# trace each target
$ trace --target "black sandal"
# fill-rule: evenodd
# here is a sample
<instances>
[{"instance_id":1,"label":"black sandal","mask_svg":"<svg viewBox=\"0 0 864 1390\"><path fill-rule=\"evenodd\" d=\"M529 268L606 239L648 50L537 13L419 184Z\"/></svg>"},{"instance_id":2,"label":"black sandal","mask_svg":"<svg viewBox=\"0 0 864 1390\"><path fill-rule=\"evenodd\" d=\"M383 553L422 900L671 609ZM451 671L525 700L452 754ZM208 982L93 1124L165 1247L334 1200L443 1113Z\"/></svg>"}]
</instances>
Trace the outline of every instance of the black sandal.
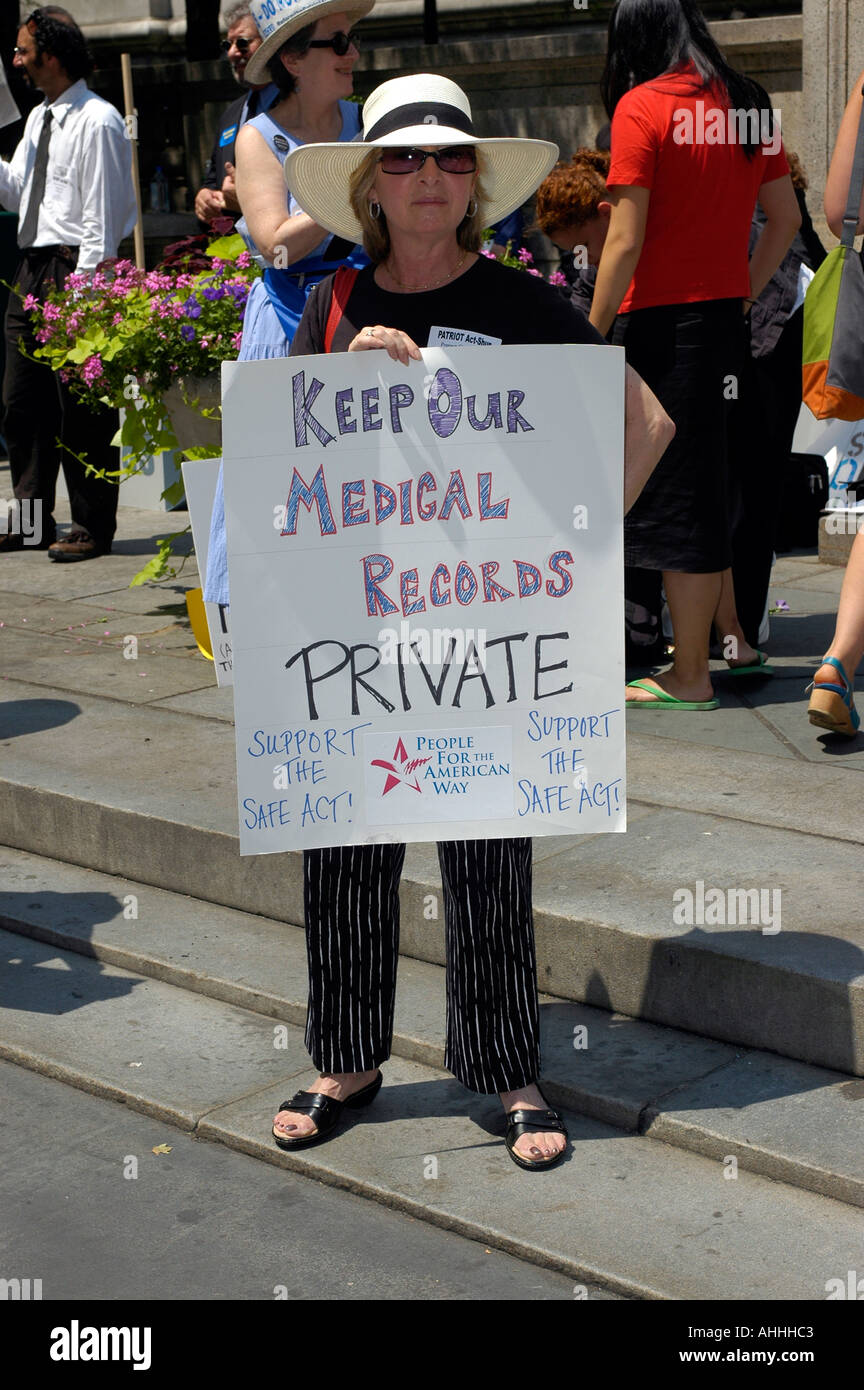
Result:
<instances>
[{"instance_id":1,"label":"black sandal","mask_svg":"<svg viewBox=\"0 0 864 1390\"><path fill-rule=\"evenodd\" d=\"M567 1144L560 1152L549 1158L534 1161L524 1158L515 1151L515 1144L524 1133L532 1131L561 1133L570 1138L561 1113L555 1109L535 1110L517 1108L507 1113L506 1146L512 1160L523 1169L532 1170L548 1169L562 1161L567 1153Z\"/></svg>"},{"instance_id":2,"label":"black sandal","mask_svg":"<svg viewBox=\"0 0 864 1390\"><path fill-rule=\"evenodd\" d=\"M272 1131L273 1137L280 1148L290 1151L313 1145L329 1137L337 1126L344 1108L360 1108L369 1104L374 1100L382 1084L383 1078L379 1070L377 1077L365 1087L341 1101L327 1095L300 1090L288 1101L281 1103L278 1113L289 1111L309 1114L314 1120L317 1128L311 1134L290 1139L273 1127Z\"/></svg>"}]
</instances>

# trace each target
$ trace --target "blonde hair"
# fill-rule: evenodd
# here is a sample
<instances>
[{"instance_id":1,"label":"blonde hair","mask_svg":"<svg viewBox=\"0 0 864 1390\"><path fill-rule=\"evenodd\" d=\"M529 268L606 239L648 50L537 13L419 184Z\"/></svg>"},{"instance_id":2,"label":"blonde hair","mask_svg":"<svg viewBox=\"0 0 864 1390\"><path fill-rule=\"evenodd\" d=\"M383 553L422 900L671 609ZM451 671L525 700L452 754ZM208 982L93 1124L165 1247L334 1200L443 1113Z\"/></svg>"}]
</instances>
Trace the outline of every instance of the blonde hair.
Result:
<instances>
[{"instance_id":1,"label":"blonde hair","mask_svg":"<svg viewBox=\"0 0 864 1390\"><path fill-rule=\"evenodd\" d=\"M363 230L363 246L373 264L381 264L390 253L390 237L383 209L377 218L372 218L368 194L377 178L380 150L374 147L366 156L351 178L349 188L350 205ZM483 170L482 157L476 149L477 179L472 197L475 205L473 213L465 216L456 231L457 242L462 249L469 252L477 252L481 248L485 226L482 211L485 196L481 182Z\"/></svg>"}]
</instances>

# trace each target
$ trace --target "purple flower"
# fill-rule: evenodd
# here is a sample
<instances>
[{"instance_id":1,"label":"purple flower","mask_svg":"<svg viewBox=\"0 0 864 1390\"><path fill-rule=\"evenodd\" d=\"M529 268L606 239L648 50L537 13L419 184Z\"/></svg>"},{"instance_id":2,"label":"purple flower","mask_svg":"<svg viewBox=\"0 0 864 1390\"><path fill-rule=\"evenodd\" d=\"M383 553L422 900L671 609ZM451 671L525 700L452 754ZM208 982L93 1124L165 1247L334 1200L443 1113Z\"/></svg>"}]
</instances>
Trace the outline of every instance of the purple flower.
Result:
<instances>
[{"instance_id":1,"label":"purple flower","mask_svg":"<svg viewBox=\"0 0 864 1390\"><path fill-rule=\"evenodd\" d=\"M218 284L204 285L203 292L204 298L210 301L216 301L225 297L225 290L223 286Z\"/></svg>"},{"instance_id":2,"label":"purple flower","mask_svg":"<svg viewBox=\"0 0 864 1390\"><path fill-rule=\"evenodd\" d=\"M183 303L182 307L187 316L193 319L199 318L201 314L201 306L192 296Z\"/></svg>"},{"instance_id":3,"label":"purple flower","mask_svg":"<svg viewBox=\"0 0 864 1390\"><path fill-rule=\"evenodd\" d=\"M195 330L190 324L185 324L180 326L180 334L186 342L192 343L195 338Z\"/></svg>"}]
</instances>

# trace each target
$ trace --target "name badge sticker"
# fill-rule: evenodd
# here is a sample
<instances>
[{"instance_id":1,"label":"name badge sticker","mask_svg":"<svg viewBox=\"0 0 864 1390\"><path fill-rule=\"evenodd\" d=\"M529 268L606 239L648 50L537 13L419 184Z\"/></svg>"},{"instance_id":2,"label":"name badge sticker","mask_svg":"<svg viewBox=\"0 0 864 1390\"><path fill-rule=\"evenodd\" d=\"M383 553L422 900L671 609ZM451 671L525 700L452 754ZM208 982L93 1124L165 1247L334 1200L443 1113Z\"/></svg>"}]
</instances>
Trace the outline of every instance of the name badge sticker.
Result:
<instances>
[{"instance_id":1,"label":"name badge sticker","mask_svg":"<svg viewBox=\"0 0 864 1390\"><path fill-rule=\"evenodd\" d=\"M237 125L235 124L222 131L220 138L220 147L224 147L231 144L235 139L237 131Z\"/></svg>"},{"instance_id":2,"label":"name badge sticker","mask_svg":"<svg viewBox=\"0 0 864 1390\"><path fill-rule=\"evenodd\" d=\"M451 328L434 325L430 328L427 346L440 346L447 347L457 345L486 346L502 345L502 339L457 328Z\"/></svg>"}]
</instances>

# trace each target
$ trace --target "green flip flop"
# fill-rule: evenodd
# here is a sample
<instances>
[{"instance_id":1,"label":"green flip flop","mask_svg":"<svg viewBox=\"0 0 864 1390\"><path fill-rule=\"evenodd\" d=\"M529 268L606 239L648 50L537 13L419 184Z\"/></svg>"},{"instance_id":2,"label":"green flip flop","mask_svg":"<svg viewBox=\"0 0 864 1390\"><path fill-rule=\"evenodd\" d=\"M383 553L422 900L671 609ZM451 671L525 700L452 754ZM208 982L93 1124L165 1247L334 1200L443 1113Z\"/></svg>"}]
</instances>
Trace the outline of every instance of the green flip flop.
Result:
<instances>
[{"instance_id":1,"label":"green flip flop","mask_svg":"<svg viewBox=\"0 0 864 1390\"><path fill-rule=\"evenodd\" d=\"M774 672L768 663L767 655L763 652L757 651L758 661L744 666L732 667L727 667L726 674L735 677L754 675L766 676L773 676Z\"/></svg>"},{"instance_id":2,"label":"green flip flop","mask_svg":"<svg viewBox=\"0 0 864 1390\"><path fill-rule=\"evenodd\" d=\"M627 683L627 688L638 688L646 691L655 696L653 700L648 701L626 700L627 708L636 708L693 711L710 711L719 707L719 701L715 698L709 701L697 702L682 701L672 696L658 687L647 684L646 679L638 679Z\"/></svg>"}]
</instances>

